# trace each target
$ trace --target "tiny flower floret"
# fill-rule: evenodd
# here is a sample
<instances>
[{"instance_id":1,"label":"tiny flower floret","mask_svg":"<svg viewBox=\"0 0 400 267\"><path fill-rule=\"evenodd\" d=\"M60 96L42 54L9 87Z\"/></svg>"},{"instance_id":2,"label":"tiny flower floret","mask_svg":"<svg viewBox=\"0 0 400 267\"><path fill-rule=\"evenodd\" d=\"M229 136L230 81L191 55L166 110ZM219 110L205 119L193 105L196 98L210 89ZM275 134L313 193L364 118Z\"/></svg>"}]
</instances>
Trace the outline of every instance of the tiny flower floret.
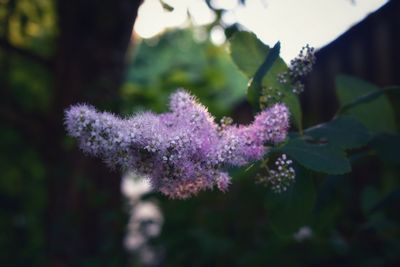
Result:
<instances>
[{"instance_id":1,"label":"tiny flower floret","mask_svg":"<svg viewBox=\"0 0 400 267\"><path fill-rule=\"evenodd\" d=\"M88 154L102 158L111 167L119 167L125 170L133 171L149 179L153 188L169 197L183 199L196 194L201 190L210 189L215 186L223 192L227 191L230 181L230 176L222 170L228 166L242 166L254 161L261 159L268 150L267 145L281 142L285 140L289 124L289 113L287 107L282 104L276 104L258 114L251 125L230 125L219 126L204 106L199 103L193 96L183 90L179 90L170 97L169 112L162 114L156 114L149 112L140 113L128 118L121 118L106 112L98 112L94 107L82 104L73 106L66 110L65 123L69 135L78 139L80 148Z\"/></svg>"}]
</instances>

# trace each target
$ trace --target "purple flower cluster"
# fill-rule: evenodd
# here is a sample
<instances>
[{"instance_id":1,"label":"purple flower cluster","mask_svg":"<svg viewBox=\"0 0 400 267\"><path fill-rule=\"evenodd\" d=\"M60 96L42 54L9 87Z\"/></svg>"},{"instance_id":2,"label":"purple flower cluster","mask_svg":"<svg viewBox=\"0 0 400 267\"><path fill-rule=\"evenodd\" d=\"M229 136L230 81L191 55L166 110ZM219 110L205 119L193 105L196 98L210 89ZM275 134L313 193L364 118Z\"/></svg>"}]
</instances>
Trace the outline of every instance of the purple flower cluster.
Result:
<instances>
[{"instance_id":1,"label":"purple flower cluster","mask_svg":"<svg viewBox=\"0 0 400 267\"><path fill-rule=\"evenodd\" d=\"M230 183L230 176L221 170L228 165L241 166L260 159L269 149L264 145L282 142L286 137L288 128L289 114L287 107L282 104L277 104L259 113L252 124L244 126L232 125L218 126L205 107L197 102L195 98L183 90L179 90L170 97L169 112L163 114L143 113L127 118L121 118L106 112L99 112L93 107L86 105L76 105L69 108L66 112L65 122L68 133L79 140L81 149L89 154L102 158L110 166L133 171L140 175L147 177L154 189L172 198L184 199L196 194L200 191L216 186L222 191L226 191Z\"/></svg>"}]
</instances>

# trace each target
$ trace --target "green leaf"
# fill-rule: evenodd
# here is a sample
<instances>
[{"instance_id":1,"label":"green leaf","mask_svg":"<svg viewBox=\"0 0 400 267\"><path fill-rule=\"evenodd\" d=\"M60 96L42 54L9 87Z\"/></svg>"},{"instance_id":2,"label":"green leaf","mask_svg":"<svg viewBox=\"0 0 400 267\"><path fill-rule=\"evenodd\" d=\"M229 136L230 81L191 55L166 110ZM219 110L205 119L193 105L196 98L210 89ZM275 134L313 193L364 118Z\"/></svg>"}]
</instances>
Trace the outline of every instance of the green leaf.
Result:
<instances>
[{"instance_id":1,"label":"green leaf","mask_svg":"<svg viewBox=\"0 0 400 267\"><path fill-rule=\"evenodd\" d=\"M259 111L260 107L259 101L262 94L263 87L262 82L263 84L263 79L271 68L275 62L279 58L280 48L280 44L278 41L273 48L268 52L266 57L264 61L255 73L252 79L248 88L248 92L247 93L249 102L252 104L255 110Z\"/></svg>"},{"instance_id":2,"label":"green leaf","mask_svg":"<svg viewBox=\"0 0 400 267\"><path fill-rule=\"evenodd\" d=\"M277 148L280 152L285 153L296 160L300 164L308 169L332 175L343 174L351 171L351 167L349 162L344 152L338 147L333 147L329 145L325 144L317 144L307 143L304 139L298 138L291 138L283 147Z\"/></svg>"},{"instance_id":3,"label":"green leaf","mask_svg":"<svg viewBox=\"0 0 400 267\"><path fill-rule=\"evenodd\" d=\"M270 51L269 47L263 43L252 33L242 31L240 32L236 32L230 40L231 57L241 71L250 79L252 79L254 75L263 63L264 59L268 58ZM290 85L286 85L280 84L277 80L278 73L279 74L289 70L286 64L281 57L277 57L272 65L262 79L262 87L263 89L271 87L274 88L285 94L282 102L287 105L293 117L294 124L300 129L302 129L302 115L301 108L298 96L292 93ZM255 83L249 83L252 87ZM255 89L250 88L249 92ZM249 98L253 99L254 95Z\"/></svg>"},{"instance_id":4,"label":"green leaf","mask_svg":"<svg viewBox=\"0 0 400 267\"><path fill-rule=\"evenodd\" d=\"M371 84L353 77L341 75L336 78L337 93L341 106L340 113L347 114L356 118L372 131L377 132L396 132L396 127L394 112L387 97L383 93L378 93L381 89Z\"/></svg>"},{"instance_id":5,"label":"green leaf","mask_svg":"<svg viewBox=\"0 0 400 267\"><path fill-rule=\"evenodd\" d=\"M164 10L169 11L167 12L172 12L174 9L175 8L161 0L160 2Z\"/></svg>"},{"instance_id":6,"label":"green leaf","mask_svg":"<svg viewBox=\"0 0 400 267\"><path fill-rule=\"evenodd\" d=\"M256 72L259 67L263 62L267 55L269 51L269 47L264 44L253 34L249 32L241 31L240 32L236 32L230 40L230 46L231 56L233 60L241 71L246 74L247 77L251 78Z\"/></svg>"},{"instance_id":7,"label":"green leaf","mask_svg":"<svg viewBox=\"0 0 400 267\"><path fill-rule=\"evenodd\" d=\"M361 96L346 104L339 109L338 114L344 113L349 110L359 105L372 102L381 96L387 93L394 92L399 93L400 91L400 87L388 87L386 88L380 89L377 91L373 91L364 95Z\"/></svg>"},{"instance_id":8,"label":"green leaf","mask_svg":"<svg viewBox=\"0 0 400 267\"><path fill-rule=\"evenodd\" d=\"M312 212L315 204L316 194L314 184L309 172L301 168L296 168L296 179L294 185L289 188L286 192L279 194L268 192L266 205L270 216L270 223L272 228L277 234L285 236L292 236L301 226L310 225L312 218Z\"/></svg>"},{"instance_id":9,"label":"green leaf","mask_svg":"<svg viewBox=\"0 0 400 267\"><path fill-rule=\"evenodd\" d=\"M304 134L310 136L318 141L323 142L327 142L331 146L337 146L343 149L349 149L358 148L362 146L367 144L371 139L371 135L366 127L355 119L350 117L339 117L329 122L321 124L305 130Z\"/></svg>"}]
</instances>

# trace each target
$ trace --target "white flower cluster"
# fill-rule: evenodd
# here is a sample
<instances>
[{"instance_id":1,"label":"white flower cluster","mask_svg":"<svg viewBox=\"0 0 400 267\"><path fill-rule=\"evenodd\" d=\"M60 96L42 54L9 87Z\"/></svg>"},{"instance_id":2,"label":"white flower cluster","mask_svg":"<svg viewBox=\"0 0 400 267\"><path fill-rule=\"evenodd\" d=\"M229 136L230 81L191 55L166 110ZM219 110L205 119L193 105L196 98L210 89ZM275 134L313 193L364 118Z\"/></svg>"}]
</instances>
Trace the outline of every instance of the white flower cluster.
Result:
<instances>
[{"instance_id":1,"label":"white flower cluster","mask_svg":"<svg viewBox=\"0 0 400 267\"><path fill-rule=\"evenodd\" d=\"M281 193L286 191L295 180L295 171L293 167L292 168L293 161L287 158L286 154L283 154L275 160L273 169L267 169L267 174L264 176L259 175L257 178L258 182L266 185L271 187L272 191L276 193Z\"/></svg>"}]
</instances>

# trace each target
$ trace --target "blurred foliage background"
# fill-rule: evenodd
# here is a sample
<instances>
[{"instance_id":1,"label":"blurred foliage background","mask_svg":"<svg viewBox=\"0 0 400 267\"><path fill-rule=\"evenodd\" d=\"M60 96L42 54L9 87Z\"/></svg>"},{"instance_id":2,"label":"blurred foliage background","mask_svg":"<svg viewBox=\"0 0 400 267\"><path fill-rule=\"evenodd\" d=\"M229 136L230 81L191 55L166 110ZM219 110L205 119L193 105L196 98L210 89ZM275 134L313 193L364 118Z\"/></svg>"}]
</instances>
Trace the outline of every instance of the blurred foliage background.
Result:
<instances>
[{"instance_id":1,"label":"blurred foliage background","mask_svg":"<svg viewBox=\"0 0 400 267\"><path fill-rule=\"evenodd\" d=\"M65 133L63 123L63 110L71 104L86 101L100 108L126 115L146 109L161 112L165 110L169 94L178 87L188 88L219 119L229 114L237 122L251 121L251 109L246 100L247 79L232 61L226 45L216 46L207 38L209 28L198 29L172 30L150 40L131 39L131 32L140 2L131 0L101 1L63 0L0 0L0 266L297 266L397 266L400 262L400 231L399 142L397 125L392 125L393 132L373 140L377 153L354 158L352 174L325 176L307 171L298 166L300 173L293 190L297 194L278 196L254 182L255 170L231 170L234 177L229 193L207 192L186 201L170 200L156 194L148 193L142 198L157 205L163 216L161 232L148 240L148 258L145 250L127 251L123 246L129 216L135 209L121 193L121 174L107 169L99 160L86 157ZM315 114L304 113L304 122L316 118ZM206 38L198 39L198 30L204 31ZM236 26L226 30L228 38ZM390 95L390 101L395 102L398 96ZM367 112L380 112L371 106ZM393 122L399 120L397 112Z\"/></svg>"},{"instance_id":2,"label":"blurred foliage background","mask_svg":"<svg viewBox=\"0 0 400 267\"><path fill-rule=\"evenodd\" d=\"M218 47L211 43L210 40L196 41L192 29L167 32L157 40L144 41L138 44L133 54L131 64L127 67L126 79L121 89L121 96L123 100L123 110L128 114L141 109L149 109L159 112L166 110L169 95L178 88L182 87L193 92L209 109L217 117L221 117L229 113L235 105L244 99L246 92L242 89L247 87L247 79L232 62L226 48L222 46Z\"/></svg>"}]
</instances>

